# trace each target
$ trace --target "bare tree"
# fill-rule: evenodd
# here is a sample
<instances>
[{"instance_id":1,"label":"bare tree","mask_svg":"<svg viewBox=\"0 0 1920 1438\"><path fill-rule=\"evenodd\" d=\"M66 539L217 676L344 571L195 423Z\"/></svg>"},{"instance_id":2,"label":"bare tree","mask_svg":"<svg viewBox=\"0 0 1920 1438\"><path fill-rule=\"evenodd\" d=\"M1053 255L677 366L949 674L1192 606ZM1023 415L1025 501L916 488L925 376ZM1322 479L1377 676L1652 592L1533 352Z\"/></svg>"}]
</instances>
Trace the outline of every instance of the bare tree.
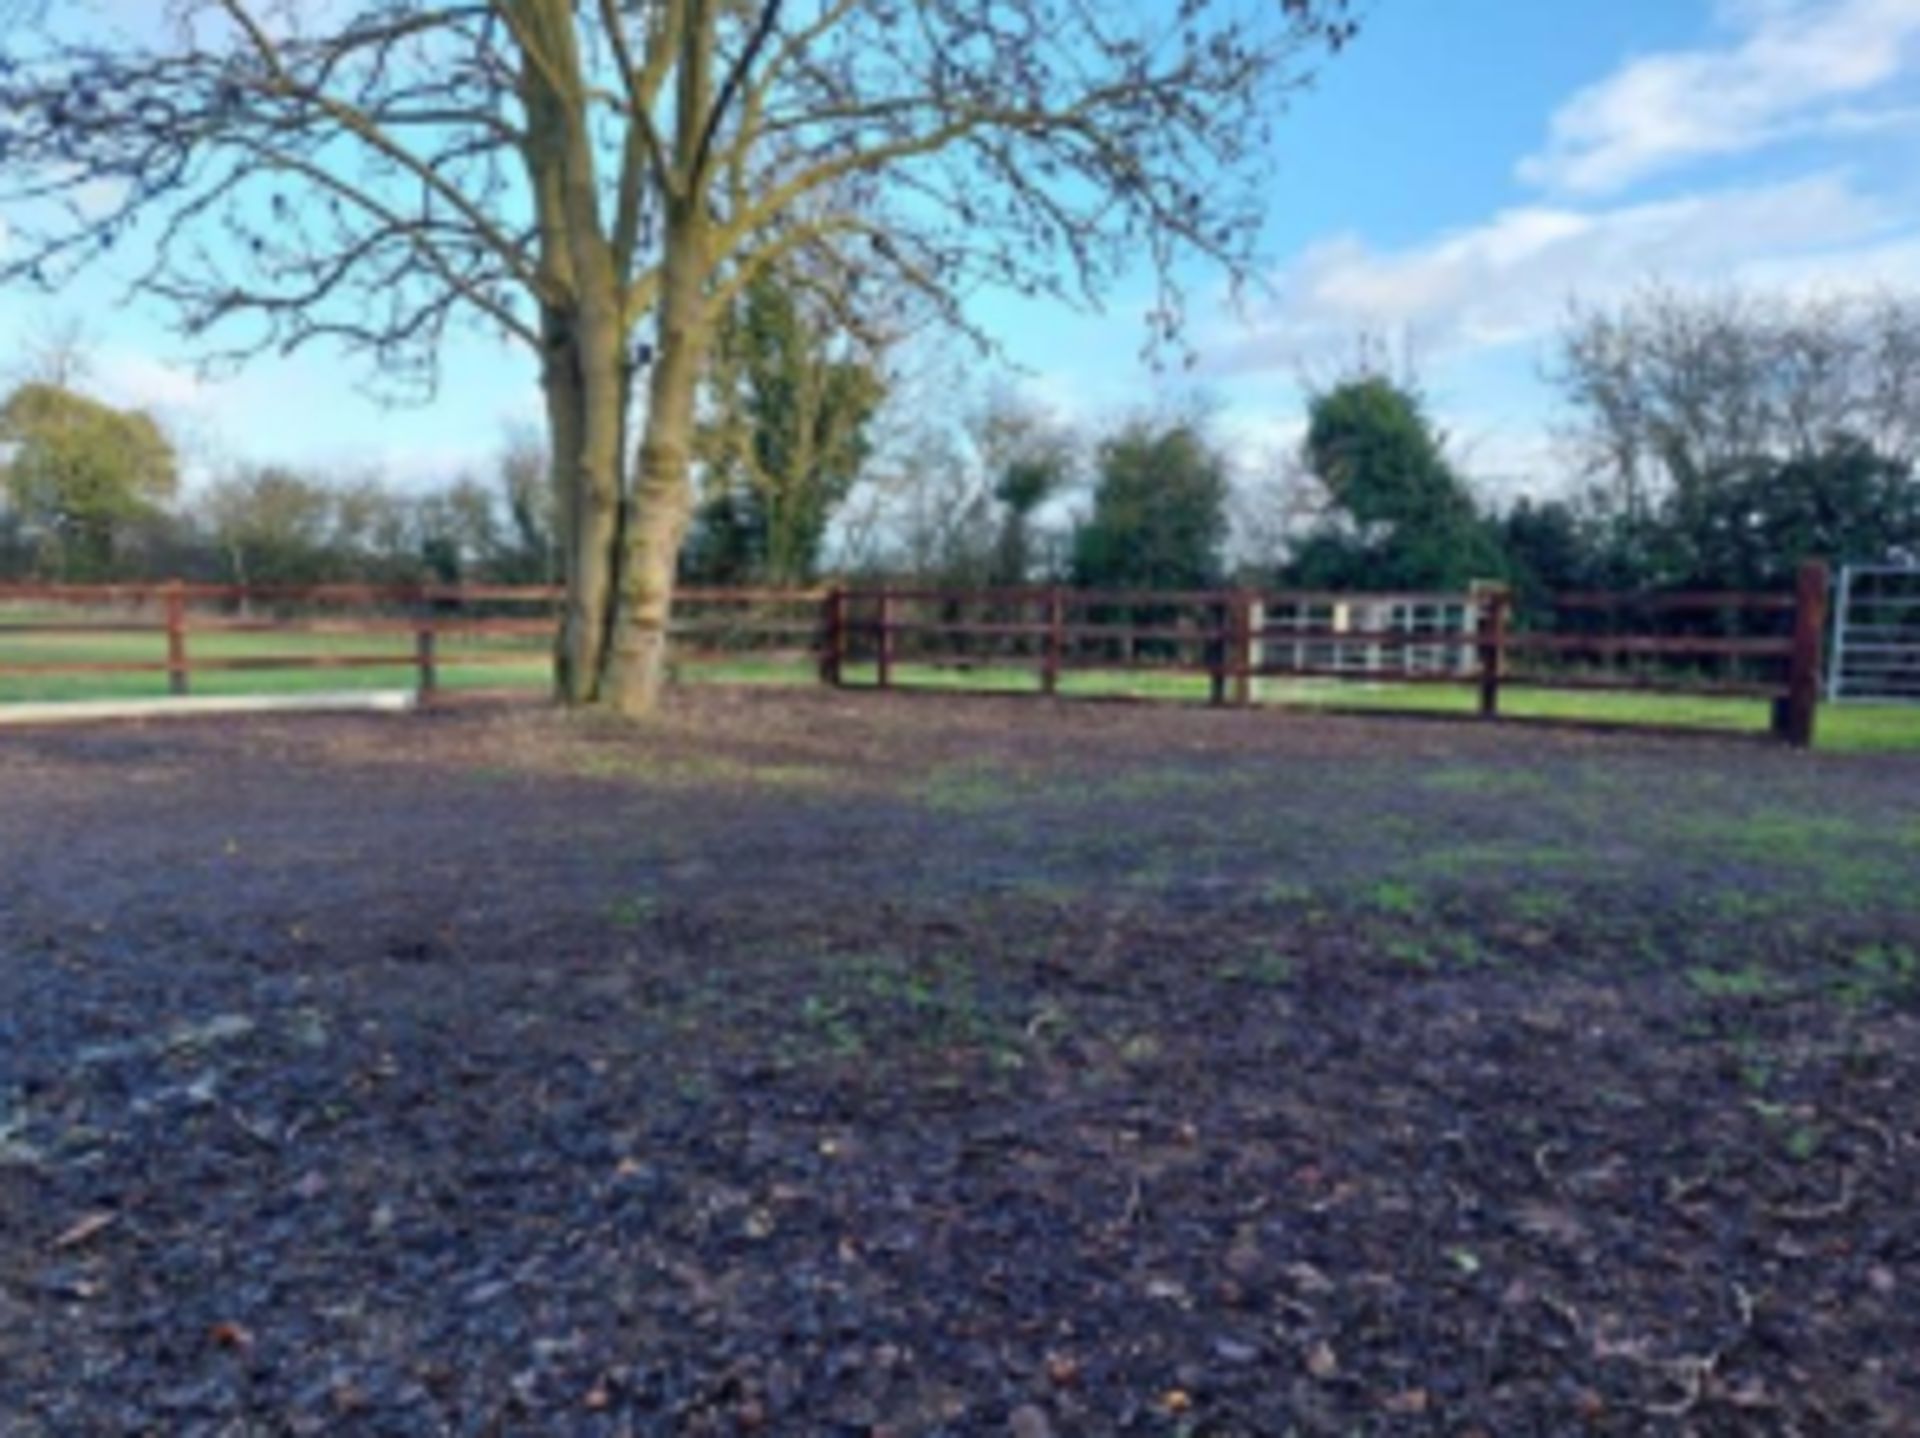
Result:
<instances>
[{"instance_id":1,"label":"bare tree","mask_svg":"<svg viewBox=\"0 0 1920 1438\"><path fill-rule=\"evenodd\" d=\"M550 463L544 438L532 425L514 424L504 433L494 464L501 500L506 510L515 551L509 560L510 580L521 583L553 583L559 578L551 485L547 481Z\"/></svg>"},{"instance_id":2,"label":"bare tree","mask_svg":"<svg viewBox=\"0 0 1920 1438\"><path fill-rule=\"evenodd\" d=\"M96 340L82 320L72 315L54 315L43 319L30 328L22 347L23 357L17 366L19 382L45 384L69 392L79 390L93 371Z\"/></svg>"},{"instance_id":3,"label":"bare tree","mask_svg":"<svg viewBox=\"0 0 1920 1438\"><path fill-rule=\"evenodd\" d=\"M1920 296L1899 294L1801 299L1739 292L1700 296L1655 288L1614 310L1576 309L1564 330L1553 375L1574 418L1568 438L1588 474L1599 481L1608 506L1632 527L1644 526L1664 495L1703 484L1752 459L1803 460L1842 440L1863 443L1892 462L1920 462Z\"/></svg>"},{"instance_id":4,"label":"bare tree","mask_svg":"<svg viewBox=\"0 0 1920 1438\"><path fill-rule=\"evenodd\" d=\"M675 561L688 518L695 402L716 319L757 271L801 255L846 277L886 273L963 325L962 297L981 282L1087 299L1125 267L1147 262L1161 278L1154 332L1173 334L1182 308L1174 262L1194 254L1242 267L1264 202L1256 170L1270 122L1308 55L1351 39L1350 0L1183 0L1177 5L1097 5L1078 0L175 0L151 34L105 39L57 18L0 40L0 129L11 240L5 271L55 283L121 242L154 244L142 282L230 358L330 338L364 354L390 382L430 388L440 342L453 324L478 320L534 354L541 373L569 591L556 662L560 696L634 712L652 705L661 682ZM629 402L644 369L644 418Z\"/></svg>"}]
</instances>

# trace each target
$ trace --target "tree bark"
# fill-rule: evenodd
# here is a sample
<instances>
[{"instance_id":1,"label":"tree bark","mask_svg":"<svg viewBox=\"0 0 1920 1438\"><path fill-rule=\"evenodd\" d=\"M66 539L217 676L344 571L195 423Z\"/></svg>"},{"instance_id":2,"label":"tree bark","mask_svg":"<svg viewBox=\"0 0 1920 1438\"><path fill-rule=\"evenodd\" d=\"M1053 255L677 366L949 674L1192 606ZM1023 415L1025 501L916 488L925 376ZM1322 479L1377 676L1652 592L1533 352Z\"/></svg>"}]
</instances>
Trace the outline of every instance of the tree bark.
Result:
<instances>
[{"instance_id":1,"label":"tree bark","mask_svg":"<svg viewBox=\"0 0 1920 1438\"><path fill-rule=\"evenodd\" d=\"M696 205L677 206L669 218L658 319L657 351L649 378L648 401L632 496L625 520L617 610L598 697L604 706L621 715L640 716L656 709L665 683L669 628L678 557L690 514L691 472L697 390L705 357L705 293L707 222Z\"/></svg>"},{"instance_id":2,"label":"tree bark","mask_svg":"<svg viewBox=\"0 0 1920 1438\"><path fill-rule=\"evenodd\" d=\"M563 316L552 316L547 323L548 348L542 381L547 414L549 477L554 493L564 596L554 650L554 698L568 705L588 702L595 672L582 666L583 644L596 605L606 598L583 591L579 566L581 519L580 483L582 474L583 414L577 363Z\"/></svg>"},{"instance_id":3,"label":"tree bark","mask_svg":"<svg viewBox=\"0 0 1920 1438\"><path fill-rule=\"evenodd\" d=\"M570 6L525 6L520 20L540 39L541 59L529 59L519 80L529 118L525 157L540 228L541 269L550 287L542 312L543 369L552 469L561 526L565 595L555 654L555 696L570 707L591 704L598 698L614 607L624 494L628 380L624 283L602 224L595 151L582 96L585 82Z\"/></svg>"}]
</instances>

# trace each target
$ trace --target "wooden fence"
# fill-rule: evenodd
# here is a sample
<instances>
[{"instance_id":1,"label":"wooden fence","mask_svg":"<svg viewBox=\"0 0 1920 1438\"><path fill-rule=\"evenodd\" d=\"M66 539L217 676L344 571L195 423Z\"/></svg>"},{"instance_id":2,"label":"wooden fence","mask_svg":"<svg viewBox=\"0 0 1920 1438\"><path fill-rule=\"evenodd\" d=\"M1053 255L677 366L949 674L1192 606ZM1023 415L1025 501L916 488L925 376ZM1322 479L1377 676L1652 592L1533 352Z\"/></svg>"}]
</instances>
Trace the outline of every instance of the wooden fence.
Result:
<instances>
[{"instance_id":1,"label":"wooden fence","mask_svg":"<svg viewBox=\"0 0 1920 1438\"><path fill-rule=\"evenodd\" d=\"M691 665L774 656L815 666L823 683L893 688L907 667L951 670L949 683L1032 672L1032 692L1053 696L1074 673L1147 671L1198 677L1213 705L1260 703L1262 681L1378 682L1465 686L1486 718L1501 715L1503 691L1525 687L1749 698L1772 702L1774 734L1802 747L1812 740L1819 700L1828 585L1824 566L1808 564L1791 593L1560 594L1519 613L1503 588L1464 594L1367 595L1253 591L1127 592L1054 587L993 590L881 587L808 590L683 589L676 607L674 661ZM164 635L164 657L11 661L0 652L0 676L165 673L171 693L188 694L196 674L219 671L410 667L422 697L435 695L445 668L537 664L554 629L559 593L549 587L337 585L271 588L171 583L98 586L0 585L0 642L12 636ZM365 635L370 645L313 652L208 653L208 635ZM407 646L375 651L374 638Z\"/></svg>"},{"instance_id":2,"label":"wooden fence","mask_svg":"<svg viewBox=\"0 0 1920 1438\"><path fill-rule=\"evenodd\" d=\"M76 649L141 635L156 642L154 657L0 659L0 679L164 674L172 695L191 694L194 676L226 672L408 669L422 698L437 694L444 669L521 668L546 662L556 630L561 592L549 586L460 585L396 586L367 585L239 586L170 582L97 585L0 584L0 640L69 640ZM819 650L823 590L687 590L676 612L674 662L694 665L773 655L814 664ZM274 636L302 642L276 651L233 653L235 639Z\"/></svg>"},{"instance_id":3,"label":"wooden fence","mask_svg":"<svg viewBox=\"0 0 1920 1438\"><path fill-rule=\"evenodd\" d=\"M1260 679L1464 686L1476 693L1479 714L1498 718L1504 691L1523 688L1770 700L1774 734L1800 747L1811 743L1819 704L1828 583L1824 565L1802 566L1793 593L1752 592L1559 594L1521 614L1501 587L1468 594L1381 595L1251 591L1127 592L1059 588L967 591L920 588L854 589L828 594L822 673L829 683L845 683L856 665L887 689L908 666L985 674L1031 668L1035 693L1058 693L1063 676L1079 671L1142 671L1200 676L1212 704L1254 704ZM1465 613L1466 624L1418 617ZM1352 613L1393 618L1346 622Z\"/></svg>"}]
</instances>

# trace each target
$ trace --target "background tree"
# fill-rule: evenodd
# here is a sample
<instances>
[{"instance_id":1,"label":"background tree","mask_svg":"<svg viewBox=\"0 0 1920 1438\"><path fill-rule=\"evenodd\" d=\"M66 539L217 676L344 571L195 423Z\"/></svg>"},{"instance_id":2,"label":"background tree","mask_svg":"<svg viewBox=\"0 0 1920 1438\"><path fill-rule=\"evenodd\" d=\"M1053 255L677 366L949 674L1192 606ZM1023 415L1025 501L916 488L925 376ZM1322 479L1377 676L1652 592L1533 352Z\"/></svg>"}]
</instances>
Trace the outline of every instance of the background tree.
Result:
<instances>
[{"instance_id":1,"label":"background tree","mask_svg":"<svg viewBox=\"0 0 1920 1438\"><path fill-rule=\"evenodd\" d=\"M173 449L152 417L137 411L121 411L75 392L35 381L18 387L0 408L0 483L22 535L40 552L51 573L70 579L100 579L112 577L129 533L160 516L161 506L174 495L178 479Z\"/></svg>"},{"instance_id":2,"label":"background tree","mask_svg":"<svg viewBox=\"0 0 1920 1438\"><path fill-rule=\"evenodd\" d=\"M1223 456L1211 446L1196 420L1159 425L1137 420L1098 444L1092 512L1074 533L1073 574L1076 584L1096 588L1180 590L1206 588L1218 583L1227 529L1228 470Z\"/></svg>"},{"instance_id":3,"label":"background tree","mask_svg":"<svg viewBox=\"0 0 1920 1438\"><path fill-rule=\"evenodd\" d=\"M1817 450L1779 458L1761 455L1735 461L1704 483L1687 487L1671 499L1663 528L1660 580L1688 588L1783 589L1790 586L1798 563L1809 556L1868 562L1899 562L1920 554L1920 487L1909 464L1886 457L1864 442L1840 437Z\"/></svg>"},{"instance_id":4,"label":"background tree","mask_svg":"<svg viewBox=\"0 0 1920 1438\"><path fill-rule=\"evenodd\" d=\"M704 497L692 536L689 573L724 583L754 578L775 585L805 585L814 578L829 520L851 492L871 451L870 426L887 390L877 354L809 303L807 293L785 276L767 270L753 279L717 331L708 393L713 416L701 431Z\"/></svg>"},{"instance_id":5,"label":"background tree","mask_svg":"<svg viewBox=\"0 0 1920 1438\"><path fill-rule=\"evenodd\" d=\"M324 484L279 466L248 467L213 482L199 498L194 509L206 534L223 559L228 581L243 586L310 585L345 577L336 526L338 495Z\"/></svg>"},{"instance_id":6,"label":"background tree","mask_svg":"<svg viewBox=\"0 0 1920 1438\"><path fill-rule=\"evenodd\" d=\"M978 588L991 582L996 554L997 522L991 482L950 428L920 421L907 426L873 468L866 483L865 503L856 507L849 531L848 568L875 578L907 577L945 587Z\"/></svg>"},{"instance_id":7,"label":"background tree","mask_svg":"<svg viewBox=\"0 0 1920 1438\"><path fill-rule=\"evenodd\" d=\"M1505 556L1505 573L1514 586L1522 611L1534 611L1549 594L1609 587L1599 567L1591 523L1573 504L1562 498L1539 500L1523 497L1500 518L1497 529L1499 546Z\"/></svg>"},{"instance_id":8,"label":"background tree","mask_svg":"<svg viewBox=\"0 0 1920 1438\"><path fill-rule=\"evenodd\" d=\"M1298 550L1292 566L1295 579L1312 588L1463 590L1475 579L1499 578L1505 570L1504 558L1465 481L1454 469L1416 391L1376 373L1351 378L1312 396L1302 460L1322 497L1321 517Z\"/></svg>"},{"instance_id":9,"label":"background tree","mask_svg":"<svg viewBox=\"0 0 1920 1438\"><path fill-rule=\"evenodd\" d=\"M518 426L509 430L495 460L494 470L511 537L511 549L497 557L497 576L500 582L512 584L552 584L561 578L552 488L547 482L549 463L546 449L537 432Z\"/></svg>"},{"instance_id":10,"label":"background tree","mask_svg":"<svg viewBox=\"0 0 1920 1438\"><path fill-rule=\"evenodd\" d=\"M975 424L974 442L991 482L991 495L1001 511L990 580L997 585L1016 587L1032 582L1042 565L1036 544L1035 523L1037 512L1072 486L1078 465L1074 436L1048 411L1003 391L991 396Z\"/></svg>"},{"instance_id":11,"label":"background tree","mask_svg":"<svg viewBox=\"0 0 1920 1438\"><path fill-rule=\"evenodd\" d=\"M1879 522L1890 529L1900 524L1908 500L1894 476L1920 461L1920 298L1907 294L1813 300L1738 291L1704 296L1652 289L1617 308L1576 310L1565 327L1553 373L1569 414L1568 439L1603 525L1606 569L1620 583L1648 585L1715 580L1728 535L1760 524L1738 517L1746 505L1774 511L1778 494L1799 493L1788 507L1816 502L1806 486L1834 485L1828 504L1836 514L1866 501L1886 504ZM1820 528L1847 543L1870 543L1871 517ZM1817 531L1789 526L1781 539Z\"/></svg>"},{"instance_id":12,"label":"background tree","mask_svg":"<svg viewBox=\"0 0 1920 1438\"><path fill-rule=\"evenodd\" d=\"M561 696L637 712L652 705L661 681L676 561L690 513L696 396L718 322L758 272L798 256L856 279L878 269L962 325L959 297L983 281L1040 293L1088 295L1143 261L1162 277L1156 332L1178 325L1177 261L1196 255L1244 269L1268 194L1257 171L1271 123L1308 52L1345 44L1354 31L1346 0L1187 0L1179 6L1058 6L1051 0L474 0L348 0L324 6L268 5L262 0L178 0L157 37L106 38L93 26L12 27L1 40L0 112L8 116L9 273L56 281L135 230L159 240L145 288L176 303L190 332L225 334L228 354L339 339L396 380L428 384L448 326L473 318L528 349L540 367L569 589L556 661ZM644 404L629 403L644 368Z\"/></svg>"},{"instance_id":13,"label":"background tree","mask_svg":"<svg viewBox=\"0 0 1920 1438\"><path fill-rule=\"evenodd\" d=\"M494 493L474 478L463 477L420 497L413 505L414 545L423 579L440 584L457 584L469 579L496 577L500 561L515 551L504 529Z\"/></svg>"}]
</instances>

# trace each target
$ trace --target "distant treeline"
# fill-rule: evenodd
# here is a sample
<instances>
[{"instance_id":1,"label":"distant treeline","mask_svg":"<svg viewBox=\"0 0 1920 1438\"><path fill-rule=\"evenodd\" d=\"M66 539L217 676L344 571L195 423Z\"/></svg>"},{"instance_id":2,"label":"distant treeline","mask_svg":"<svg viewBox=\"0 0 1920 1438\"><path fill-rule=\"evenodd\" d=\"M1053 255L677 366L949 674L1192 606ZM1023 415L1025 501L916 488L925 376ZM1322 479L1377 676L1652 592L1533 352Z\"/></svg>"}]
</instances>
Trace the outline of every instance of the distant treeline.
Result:
<instances>
[{"instance_id":1,"label":"distant treeline","mask_svg":"<svg viewBox=\"0 0 1920 1438\"><path fill-rule=\"evenodd\" d=\"M1057 582L1106 587L1192 589L1231 581L1338 589L1435 589L1501 579L1523 590L1784 587L1801 558L1876 561L1920 557L1920 301L1901 295L1810 302L1742 295L1703 299L1653 291L1620 308L1571 315L1550 371L1563 402L1561 472L1516 503L1491 505L1451 453L1415 380L1363 365L1309 393L1305 441L1270 475L1240 478L1204 413L1134 419L1089 436L1020 397L999 393L962 419L885 428L889 384L880 367L839 356L772 293L755 296L723 347L714 419L701 436L701 499L682 559L687 578L712 582L806 583L829 571L976 585ZM564 569L545 454L535 438L508 438L483 474L413 491L373 478L341 483L275 466L241 468L183 494L168 438L148 416L114 410L69 384L40 380L18 387L0 409L0 577L78 580L171 576L254 584L348 581L557 582Z\"/></svg>"}]
</instances>

